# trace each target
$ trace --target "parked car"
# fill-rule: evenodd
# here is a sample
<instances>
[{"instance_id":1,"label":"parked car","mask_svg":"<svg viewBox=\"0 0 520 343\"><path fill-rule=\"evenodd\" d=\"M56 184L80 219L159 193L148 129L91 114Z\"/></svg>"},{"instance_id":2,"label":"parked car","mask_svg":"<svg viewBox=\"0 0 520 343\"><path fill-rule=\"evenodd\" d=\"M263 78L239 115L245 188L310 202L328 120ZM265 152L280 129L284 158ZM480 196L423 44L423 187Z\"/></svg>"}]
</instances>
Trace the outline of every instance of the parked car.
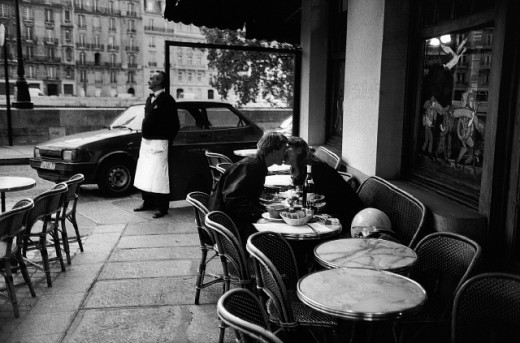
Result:
<instances>
[{"instance_id":1,"label":"parked car","mask_svg":"<svg viewBox=\"0 0 520 343\"><path fill-rule=\"evenodd\" d=\"M41 178L56 182L66 180L76 173L85 174L85 184L97 184L102 192L108 196L121 196L130 192L133 188L134 175L141 141L141 125L144 115L144 104L132 105L118 116L106 129L69 135L36 145L34 149L34 157L30 159L30 164ZM235 160L239 159L233 155L233 149L254 148L263 133L263 130L230 104L212 101L185 101L179 100L177 104L180 123L180 129L170 148L169 160L171 200L184 199L187 193L196 190L209 192L211 185L211 177L204 151L208 150L226 155Z\"/></svg>"}]
</instances>

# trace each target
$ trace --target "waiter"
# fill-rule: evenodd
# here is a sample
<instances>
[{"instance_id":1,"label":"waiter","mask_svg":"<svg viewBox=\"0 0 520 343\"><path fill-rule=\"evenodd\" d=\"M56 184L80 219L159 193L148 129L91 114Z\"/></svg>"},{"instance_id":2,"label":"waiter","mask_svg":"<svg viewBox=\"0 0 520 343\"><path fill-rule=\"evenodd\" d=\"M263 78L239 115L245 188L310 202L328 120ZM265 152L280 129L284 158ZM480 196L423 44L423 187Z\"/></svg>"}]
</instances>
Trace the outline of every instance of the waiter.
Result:
<instances>
[{"instance_id":1,"label":"waiter","mask_svg":"<svg viewBox=\"0 0 520 343\"><path fill-rule=\"evenodd\" d=\"M168 150L179 129L179 123L176 102L170 95L165 93L166 81L166 76L163 70L150 75L149 88L153 93L148 97L145 107L145 116L142 123L142 139L135 177L134 186L142 191L143 203L133 211L139 211L156 210L152 218L159 218L165 216L168 212L170 187L169 183Z\"/></svg>"}]
</instances>

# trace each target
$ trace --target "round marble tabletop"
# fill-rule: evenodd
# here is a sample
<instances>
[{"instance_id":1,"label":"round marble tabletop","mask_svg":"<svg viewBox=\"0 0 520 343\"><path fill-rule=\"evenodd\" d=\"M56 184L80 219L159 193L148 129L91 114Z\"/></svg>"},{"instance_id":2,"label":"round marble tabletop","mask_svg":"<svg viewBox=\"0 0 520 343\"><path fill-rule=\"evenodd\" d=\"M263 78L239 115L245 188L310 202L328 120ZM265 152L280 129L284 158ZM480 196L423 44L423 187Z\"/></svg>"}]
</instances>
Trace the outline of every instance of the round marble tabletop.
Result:
<instances>
[{"instance_id":1,"label":"round marble tabletop","mask_svg":"<svg viewBox=\"0 0 520 343\"><path fill-rule=\"evenodd\" d=\"M417 259L417 254L411 249L401 244L395 242L379 239L351 238L325 242L315 247L314 252L315 258L318 263L327 268L337 268L341 267L356 268L365 268L369 269L390 271L398 273L402 273L406 271L414 265Z\"/></svg>"},{"instance_id":2,"label":"round marble tabletop","mask_svg":"<svg viewBox=\"0 0 520 343\"><path fill-rule=\"evenodd\" d=\"M0 182L1 202L2 212L6 211L5 210L5 192L17 191L31 188L35 186L36 182L34 179L25 177L11 176L0 176Z\"/></svg>"},{"instance_id":3,"label":"round marble tabletop","mask_svg":"<svg viewBox=\"0 0 520 343\"><path fill-rule=\"evenodd\" d=\"M233 153L237 156L245 157L249 156L253 156L256 155L257 149L241 149L237 150L233 150L235 151Z\"/></svg>"},{"instance_id":4,"label":"round marble tabletop","mask_svg":"<svg viewBox=\"0 0 520 343\"><path fill-rule=\"evenodd\" d=\"M298 281L297 288L297 293L300 300L312 308L324 313L345 319L370 321L391 320L419 311L427 299L426 291L420 284L404 276L390 272L356 268L337 268L313 273L305 276Z\"/></svg>"},{"instance_id":5,"label":"round marble tabletop","mask_svg":"<svg viewBox=\"0 0 520 343\"><path fill-rule=\"evenodd\" d=\"M304 225L296 226L290 225L282 221L272 221L261 218L258 222L253 224L255 228L258 232L268 231L280 233L284 237L289 240L316 240L334 236L340 234L342 229L341 224L335 225L325 225L319 222L309 223Z\"/></svg>"}]
</instances>

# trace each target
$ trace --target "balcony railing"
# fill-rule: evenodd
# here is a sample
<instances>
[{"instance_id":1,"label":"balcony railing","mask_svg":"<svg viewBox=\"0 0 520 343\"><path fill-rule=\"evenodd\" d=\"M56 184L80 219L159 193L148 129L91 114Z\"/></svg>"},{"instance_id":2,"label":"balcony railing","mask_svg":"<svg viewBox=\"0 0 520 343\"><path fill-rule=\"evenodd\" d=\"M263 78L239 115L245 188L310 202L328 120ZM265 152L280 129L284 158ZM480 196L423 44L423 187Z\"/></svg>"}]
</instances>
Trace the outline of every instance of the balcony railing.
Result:
<instances>
[{"instance_id":1,"label":"balcony railing","mask_svg":"<svg viewBox=\"0 0 520 343\"><path fill-rule=\"evenodd\" d=\"M165 32L169 32L173 33L174 31L174 29L173 28L169 28L153 26L149 26L145 25L144 28L145 31Z\"/></svg>"},{"instance_id":2,"label":"balcony railing","mask_svg":"<svg viewBox=\"0 0 520 343\"><path fill-rule=\"evenodd\" d=\"M59 57L40 56L33 56L29 59L28 57L27 59L28 61L42 63L40 62L46 63L44 62L53 63L61 63L61 58Z\"/></svg>"},{"instance_id":3,"label":"balcony railing","mask_svg":"<svg viewBox=\"0 0 520 343\"><path fill-rule=\"evenodd\" d=\"M138 64L134 63L129 63L128 66L128 68L134 69L138 67Z\"/></svg>"},{"instance_id":4,"label":"balcony railing","mask_svg":"<svg viewBox=\"0 0 520 343\"><path fill-rule=\"evenodd\" d=\"M119 46L111 45L107 45L107 50L110 51L119 51Z\"/></svg>"},{"instance_id":5,"label":"balcony railing","mask_svg":"<svg viewBox=\"0 0 520 343\"><path fill-rule=\"evenodd\" d=\"M139 47L133 46L126 46L125 49L125 51L130 52L137 52L139 51Z\"/></svg>"},{"instance_id":6,"label":"balcony railing","mask_svg":"<svg viewBox=\"0 0 520 343\"><path fill-rule=\"evenodd\" d=\"M85 49L89 47L89 44L87 43L83 43L77 42L76 44L76 48Z\"/></svg>"},{"instance_id":7,"label":"balcony railing","mask_svg":"<svg viewBox=\"0 0 520 343\"><path fill-rule=\"evenodd\" d=\"M50 45L58 45L59 43L59 39L57 38L45 38L44 41L45 44Z\"/></svg>"},{"instance_id":8,"label":"balcony railing","mask_svg":"<svg viewBox=\"0 0 520 343\"><path fill-rule=\"evenodd\" d=\"M95 50L99 50L103 51L104 49L104 44L91 44L91 49Z\"/></svg>"},{"instance_id":9,"label":"balcony railing","mask_svg":"<svg viewBox=\"0 0 520 343\"><path fill-rule=\"evenodd\" d=\"M135 33L136 31L136 29L128 28L127 31L127 33Z\"/></svg>"},{"instance_id":10,"label":"balcony railing","mask_svg":"<svg viewBox=\"0 0 520 343\"><path fill-rule=\"evenodd\" d=\"M137 13L136 11L132 11L130 12L126 12L126 16L133 17L137 17Z\"/></svg>"}]
</instances>

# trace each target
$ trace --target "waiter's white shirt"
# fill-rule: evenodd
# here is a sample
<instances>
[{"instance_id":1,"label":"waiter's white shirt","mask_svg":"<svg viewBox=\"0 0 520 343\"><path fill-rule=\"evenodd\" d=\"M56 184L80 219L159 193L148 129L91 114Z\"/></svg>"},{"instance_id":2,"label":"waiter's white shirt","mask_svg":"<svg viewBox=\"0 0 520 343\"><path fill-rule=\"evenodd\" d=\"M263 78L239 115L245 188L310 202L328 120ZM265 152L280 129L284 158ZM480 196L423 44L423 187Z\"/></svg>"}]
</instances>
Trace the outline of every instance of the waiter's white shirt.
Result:
<instances>
[{"instance_id":1,"label":"waiter's white shirt","mask_svg":"<svg viewBox=\"0 0 520 343\"><path fill-rule=\"evenodd\" d=\"M169 181L168 158L168 140L150 140L142 138L140 149L139 158L137 164L134 185L137 188L143 191L165 194L170 194ZM162 89L154 92L155 97L151 99L152 104L154 102L158 95L165 91Z\"/></svg>"}]
</instances>

